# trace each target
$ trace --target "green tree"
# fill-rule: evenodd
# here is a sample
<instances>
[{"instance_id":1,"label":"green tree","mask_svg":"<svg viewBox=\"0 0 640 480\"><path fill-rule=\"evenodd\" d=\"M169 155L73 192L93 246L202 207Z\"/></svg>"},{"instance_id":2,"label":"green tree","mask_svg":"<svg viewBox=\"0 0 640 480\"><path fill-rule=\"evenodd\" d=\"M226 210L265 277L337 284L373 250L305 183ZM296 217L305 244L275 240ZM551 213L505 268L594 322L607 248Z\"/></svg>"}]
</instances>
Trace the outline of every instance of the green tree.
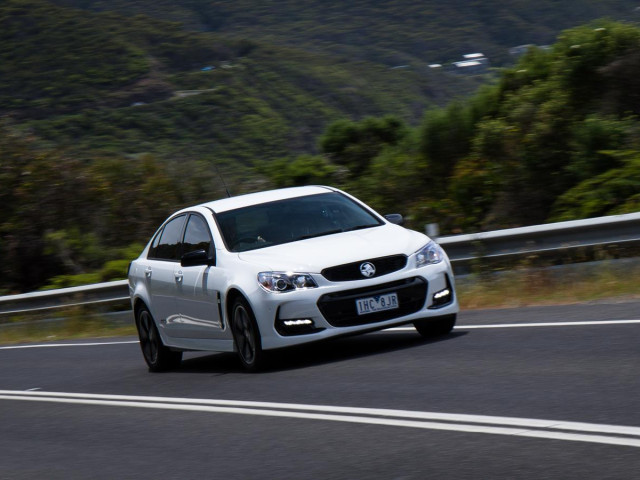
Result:
<instances>
[{"instance_id":1,"label":"green tree","mask_svg":"<svg viewBox=\"0 0 640 480\"><path fill-rule=\"evenodd\" d=\"M636 212L640 206L640 151L617 151L601 152L601 154L612 157L612 163L621 163L621 166L610 169L594 177L587 179L570 189L558 198L554 205L550 220L557 221L579 219L605 215Z\"/></svg>"},{"instance_id":2,"label":"green tree","mask_svg":"<svg viewBox=\"0 0 640 480\"><path fill-rule=\"evenodd\" d=\"M0 133L0 199L3 205L3 214L0 220L0 268L3 274L3 284L8 288L29 289L37 286L59 268L64 268L59 257L46 256L44 236L49 232L66 228L74 224L88 226L92 215L86 204L86 177L80 173L83 169L82 162L56 151L46 151L38 149L34 139L16 134L6 127L1 127Z\"/></svg>"},{"instance_id":3,"label":"green tree","mask_svg":"<svg viewBox=\"0 0 640 480\"><path fill-rule=\"evenodd\" d=\"M428 163L429 167L425 172L425 180L433 182L446 188L447 181L454 170L458 160L468 154L473 137L475 118L470 108L459 101L454 101L445 108L427 111L420 128L421 136L420 152Z\"/></svg>"},{"instance_id":4,"label":"green tree","mask_svg":"<svg viewBox=\"0 0 640 480\"><path fill-rule=\"evenodd\" d=\"M439 111L427 118L423 126L423 150L430 161L439 158L442 163L434 169L443 178L451 177L449 192L459 207L466 227L494 227L541 223L548 219L558 198L581 182L620 167L619 158L602 152L637 147L637 120L626 114L620 104L623 98L635 99L634 82L621 83L622 72L626 67L630 78L637 69L636 52L640 44L640 28L605 21L565 31L551 51L533 49L513 67L504 71L499 82L493 87L486 87L482 103L476 96L469 105L480 103L483 107L470 114L471 107L449 106L449 111ZM612 82L627 89L610 96L606 94ZM468 127L470 134L460 135L460 125Z\"/></svg>"},{"instance_id":5,"label":"green tree","mask_svg":"<svg viewBox=\"0 0 640 480\"><path fill-rule=\"evenodd\" d=\"M326 158L319 156L304 155L293 159L283 158L274 160L268 163L255 165L256 170L267 177L277 188L296 186L332 184L338 179L339 168L329 162Z\"/></svg>"},{"instance_id":6,"label":"green tree","mask_svg":"<svg viewBox=\"0 0 640 480\"><path fill-rule=\"evenodd\" d=\"M613 116L604 117L598 114L587 115L584 120L574 123L571 134L572 142L572 156L571 161L567 168L574 178L580 181L596 176L620 165L619 157L606 153L611 151L625 149L632 136L631 132L636 121L629 119L620 120Z\"/></svg>"},{"instance_id":7,"label":"green tree","mask_svg":"<svg viewBox=\"0 0 640 480\"><path fill-rule=\"evenodd\" d=\"M366 118L358 122L354 122L347 120L339 120L329 125L320 141L321 150L334 163L345 167L349 170L351 177L357 177L364 173L376 156L387 146L397 145L407 134L408 130L405 124L397 118L392 116L387 116L382 118Z\"/></svg>"},{"instance_id":8,"label":"green tree","mask_svg":"<svg viewBox=\"0 0 640 480\"><path fill-rule=\"evenodd\" d=\"M553 48L557 63L554 67L563 80L563 86L569 93L572 106L578 111L586 112L594 104L598 104L607 88L603 68L613 62L617 61L628 54L637 52L640 45L640 30L637 26L609 21L600 21L565 31L559 37Z\"/></svg>"}]
</instances>

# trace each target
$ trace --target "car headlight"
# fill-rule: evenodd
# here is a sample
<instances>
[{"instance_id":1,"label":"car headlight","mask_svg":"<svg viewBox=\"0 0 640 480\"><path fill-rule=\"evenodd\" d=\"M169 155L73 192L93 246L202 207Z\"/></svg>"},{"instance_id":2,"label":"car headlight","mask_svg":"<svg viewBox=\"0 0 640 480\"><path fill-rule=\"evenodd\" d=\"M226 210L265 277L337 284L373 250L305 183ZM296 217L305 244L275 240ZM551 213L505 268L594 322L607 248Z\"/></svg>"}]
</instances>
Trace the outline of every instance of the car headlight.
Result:
<instances>
[{"instance_id":1,"label":"car headlight","mask_svg":"<svg viewBox=\"0 0 640 480\"><path fill-rule=\"evenodd\" d=\"M433 264L437 264L441 262L445 259L445 253L443 249L434 241L430 241L429 243L415 253L416 261L416 267L421 267L425 265Z\"/></svg>"},{"instance_id":2,"label":"car headlight","mask_svg":"<svg viewBox=\"0 0 640 480\"><path fill-rule=\"evenodd\" d=\"M310 274L304 273L276 272L260 272L258 275L258 282L263 289L269 292L279 293L302 289L315 288L318 286Z\"/></svg>"}]
</instances>

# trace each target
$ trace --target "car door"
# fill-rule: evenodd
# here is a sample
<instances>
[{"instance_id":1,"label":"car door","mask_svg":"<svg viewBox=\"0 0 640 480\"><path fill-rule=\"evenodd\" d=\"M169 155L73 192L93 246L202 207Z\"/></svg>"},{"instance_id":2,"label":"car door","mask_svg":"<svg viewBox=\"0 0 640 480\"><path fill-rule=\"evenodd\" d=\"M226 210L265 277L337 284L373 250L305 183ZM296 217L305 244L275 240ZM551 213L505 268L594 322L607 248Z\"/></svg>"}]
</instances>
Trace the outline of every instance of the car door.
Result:
<instances>
[{"instance_id":1,"label":"car door","mask_svg":"<svg viewBox=\"0 0 640 480\"><path fill-rule=\"evenodd\" d=\"M213 278L216 274L216 267L212 265L199 265L195 266L179 266L176 277L182 279L177 283L176 300L179 316L179 324L174 326L174 335L184 338L219 338L223 337L220 309L220 292L213 288ZM214 246L210 229L204 217L196 213L191 213L188 218L182 243L182 255L199 250L205 250L213 259Z\"/></svg>"},{"instance_id":2,"label":"car door","mask_svg":"<svg viewBox=\"0 0 640 480\"><path fill-rule=\"evenodd\" d=\"M170 334L170 328L178 319L178 311L175 299L178 282L176 272L180 265L179 258L180 240L182 236L187 215L183 214L169 220L159 232L153 242L143 269L151 300L151 313L160 324L164 325L168 334Z\"/></svg>"}]
</instances>

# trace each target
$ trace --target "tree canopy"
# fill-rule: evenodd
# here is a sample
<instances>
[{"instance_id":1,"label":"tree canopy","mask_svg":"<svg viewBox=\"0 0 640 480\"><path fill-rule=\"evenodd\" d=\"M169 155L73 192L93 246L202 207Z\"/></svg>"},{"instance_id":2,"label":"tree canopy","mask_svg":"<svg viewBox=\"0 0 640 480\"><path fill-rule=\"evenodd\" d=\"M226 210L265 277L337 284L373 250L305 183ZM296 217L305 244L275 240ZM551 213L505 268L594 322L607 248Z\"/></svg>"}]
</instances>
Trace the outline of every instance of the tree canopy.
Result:
<instances>
[{"instance_id":1,"label":"tree canopy","mask_svg":"<svg viewBox=\"0 0 640 480\"><path fill-rule=\"evenodd\" d=\"M608 21L597 22L565 31L550 49L531 48L515 66L505 69L495 84L485 86L469 99L454 101L445 107L427 111L421 124L414 129L401 127L402 136L393 137L394 127L387 124L388 135L395 141L372 143L371 136L355 134L366 125L340 121L328 127L323 140L325 159L337 166L346 166L353 174L337 182L369 199L379 208L404 207L415 227L438 219L444 232L472 231L535 224L560 219L573 219L635 210L638 198L637 153L640 148L638 91L635 84L640 63L640 29L633 25Z\"/></svg>"}]
</instances>

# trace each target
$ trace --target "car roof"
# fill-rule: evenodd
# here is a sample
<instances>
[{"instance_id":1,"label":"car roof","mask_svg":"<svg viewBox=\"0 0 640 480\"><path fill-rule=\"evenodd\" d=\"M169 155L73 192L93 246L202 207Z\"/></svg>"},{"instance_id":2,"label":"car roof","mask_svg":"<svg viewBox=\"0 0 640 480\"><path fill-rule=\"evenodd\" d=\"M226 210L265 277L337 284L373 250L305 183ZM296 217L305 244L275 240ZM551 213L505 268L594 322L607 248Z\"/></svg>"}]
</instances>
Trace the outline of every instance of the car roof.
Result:
<instances>
[{"instance_id":1,"label":"car roof","mask_svg":"<svg viewBox=\"0 0 640 480\"><path fill-rule=\"evenodd\" d=\"M299 197L336 191L336 189L324 186L304 186L302 187L294 187L246 194L217 200L197 205L200 207L208 208L217 213L223 212L239 208L275 201Z\"/></svg>"}]
</instances>

